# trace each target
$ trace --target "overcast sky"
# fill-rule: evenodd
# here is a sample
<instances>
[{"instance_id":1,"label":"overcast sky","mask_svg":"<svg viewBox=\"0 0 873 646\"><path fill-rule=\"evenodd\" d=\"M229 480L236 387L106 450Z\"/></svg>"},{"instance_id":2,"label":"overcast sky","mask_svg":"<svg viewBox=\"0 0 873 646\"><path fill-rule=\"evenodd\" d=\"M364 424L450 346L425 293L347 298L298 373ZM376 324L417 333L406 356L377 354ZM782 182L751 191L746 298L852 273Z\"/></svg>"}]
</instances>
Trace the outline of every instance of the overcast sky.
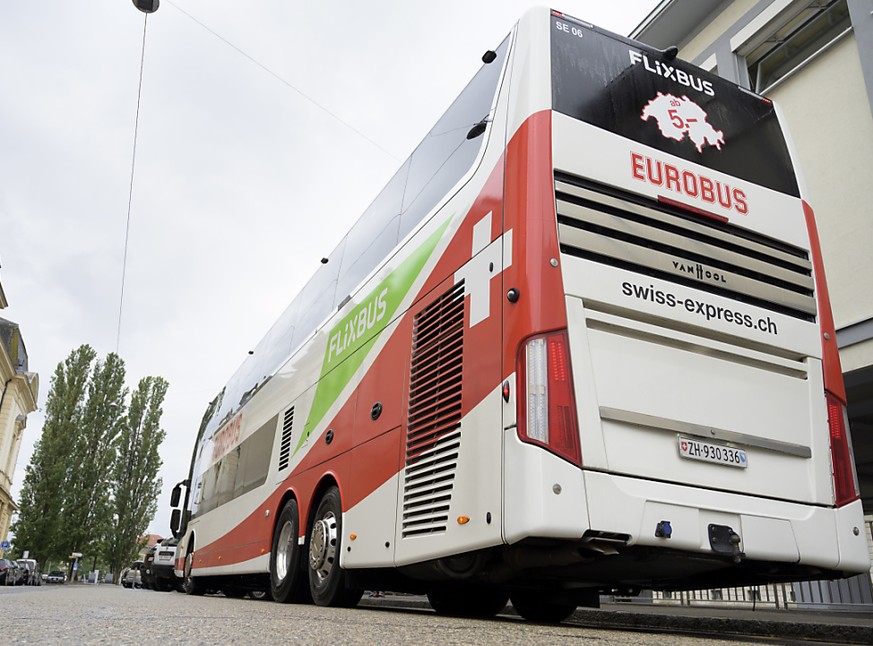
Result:
<instances>
[{"instance_id":1,"label":"overcast sky","mask_svg":"<svg viewBox=\"0 0 873 646\"><path fill-rule=\"evenodd\" d=\"M164 490L150 531L168 536L169 491L187 472L197 428L205 408L313 272L481 65L481 53L498 45L524 10L538 3L521 0L360 1L308 2L297 0L162 0L160 9L148 19L120 346L131 389L145 375L161 375L170 382L162 424L168 434L162 448ZM119 307L144 16L127 0L4 0L0 6L0 278L10 306L0 316L20 324L32 371L40 373L42 410L55 367L75 347L88 342L102 357L116 349ZM656 0L567 0L555 8L621 34L628 34L657 4ZM16 499L44 419L41 410L30 414L12 486Z\"/></svg>"}]
</instances>

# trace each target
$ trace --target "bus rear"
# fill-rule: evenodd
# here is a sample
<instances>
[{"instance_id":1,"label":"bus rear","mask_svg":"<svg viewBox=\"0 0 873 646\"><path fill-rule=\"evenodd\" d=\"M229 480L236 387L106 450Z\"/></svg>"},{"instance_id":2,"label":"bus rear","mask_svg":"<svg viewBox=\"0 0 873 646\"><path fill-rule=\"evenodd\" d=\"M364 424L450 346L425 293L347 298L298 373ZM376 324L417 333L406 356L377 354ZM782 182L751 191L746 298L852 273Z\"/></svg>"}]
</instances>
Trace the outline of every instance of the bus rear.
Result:
<instances>
[{"instance_id":1,"label":"bus rear","mask_svg":"<svg viewBox=\"0 0 873 646\"><path fill-rule=\"evenodd\" d=\"M507 415L505 508L508 542L536 536L583 536L585 560L564 569L561 576L618 585L661 588L708 587L794 579L843 577L869 569L837 348L812 211L803 198L775 106L767 100L675 58L675 51L660 52L556 12L540 12L519 23L518 42L528 61L513 70L510 121L518 113L518 133L529 142L507 161L507 178L524 173L526 194L507 188L507 228L528 227L517 250L534 268L508 267L504 279L528 299L528 308L547 313L545 326L518 325L514 304L506 308L507 364L514 366L518 389L515 416ZM530 235L545 223L556 224L553 235Z\"/></svg>"}]
</instances>

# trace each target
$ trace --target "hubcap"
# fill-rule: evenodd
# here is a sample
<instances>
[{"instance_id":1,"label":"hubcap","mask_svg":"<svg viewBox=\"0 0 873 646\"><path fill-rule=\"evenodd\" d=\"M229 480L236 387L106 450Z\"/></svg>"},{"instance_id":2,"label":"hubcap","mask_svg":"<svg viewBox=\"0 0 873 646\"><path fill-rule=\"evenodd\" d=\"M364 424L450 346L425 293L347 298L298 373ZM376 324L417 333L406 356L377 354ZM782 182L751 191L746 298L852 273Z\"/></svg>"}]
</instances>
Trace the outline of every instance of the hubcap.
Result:
<instances>
[{"instance_id":1,"label":"hubcap","mask_svg":"<svg viewBox=\"0 0 873 646\"><path fill-rule=\"evenodd\" d=\"M309 559L310 568L315 572L320 580L326 579L330 574L335 561L337 538L336 531L337 527L336 518L332 512L328 512L323 518L316 522L313 528L310 542Z\"/></svg>"},{"instance_id":2,"label":"hubcap","mask_svg":"<svg viewBox=\"0 0 873 646\"><path fill-rule=\"evenodd\" d=\"M293 535L293 524L287 521L282 528L277 542L276 567L276 575L277 583L283 582L287 576L291 566L291 558L293 547L291 541L296 540L296 536Z\"/></svg>"}]
</instances>

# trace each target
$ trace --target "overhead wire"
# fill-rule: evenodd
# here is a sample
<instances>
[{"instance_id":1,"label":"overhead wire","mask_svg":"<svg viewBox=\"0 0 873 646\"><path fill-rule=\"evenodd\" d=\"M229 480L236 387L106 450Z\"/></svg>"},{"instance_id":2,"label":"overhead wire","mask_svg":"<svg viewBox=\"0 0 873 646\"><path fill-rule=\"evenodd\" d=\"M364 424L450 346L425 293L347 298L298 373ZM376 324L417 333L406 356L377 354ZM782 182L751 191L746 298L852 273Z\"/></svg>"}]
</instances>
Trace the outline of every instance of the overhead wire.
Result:
<instances>
[{"instance_id":1,"label":"overhead wire","mask_svg":"<svg viewBox=\"0 0 873 646\"><path fill-rule=\"evenodd\" d=\"M334 119L396 161L402 161L370 137L304 92L287 80L220 34L199 20L191 14L171 1L167 0L168 3L195 23L230 47L305 99L322 111Z\"/></svg>"},{"instance_id":2,"label":"overhead wire","mask_svg":"<svg viewBox=\"0 0 873 646\"><path fill-rule=\"evenodd\" d=\"M141 103L147 29L148 13L144 13L144 19L134 132L132 152L129 192L125 234L116 341L116 354L119 354L125 290L133 191L134 187L139 120ZM323 105L217 32L171 1L167 0L169 4L192 21L292 90L366 141L396 161L400 159L357 128Z\"/></svg>"},{"instance_id":3,"label":"overhead wire","mask_svg":"<svg viewBox=\"0 0 873 646\"><path fill-rule=\"evenodd\" d=\"M140 112L146 40L148 13L144 13L144 19L138 87L131 165L127 214L125 234L120 297L119 304L116 346L115 353L119 354L126 275L132 204L132 198L134 185L139 118Z\"/></svg>"}]
</instances>

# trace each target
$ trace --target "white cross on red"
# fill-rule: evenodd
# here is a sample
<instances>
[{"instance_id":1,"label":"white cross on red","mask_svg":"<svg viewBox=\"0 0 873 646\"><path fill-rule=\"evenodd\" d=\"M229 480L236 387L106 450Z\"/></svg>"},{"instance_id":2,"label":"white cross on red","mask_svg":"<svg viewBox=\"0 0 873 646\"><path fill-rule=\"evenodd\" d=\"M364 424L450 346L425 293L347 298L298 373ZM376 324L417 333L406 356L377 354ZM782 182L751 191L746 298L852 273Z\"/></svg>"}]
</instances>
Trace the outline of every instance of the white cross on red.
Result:
<instances>
[{"instance_id":1,"label":"white cross on red","mask_svg":"<svg viewBox=\"0 0 873 646\"><path fill-rule=\"evenodd\" d=\"M504 269L512 265L512 229L490 242L492 226L492 212L489 212L473 226L471 259L453 275L455 282L465 280L465 292L470 298L470 328L490 317L490 288L491 280L497 277Z\"/></svg>"}]
</instances>

